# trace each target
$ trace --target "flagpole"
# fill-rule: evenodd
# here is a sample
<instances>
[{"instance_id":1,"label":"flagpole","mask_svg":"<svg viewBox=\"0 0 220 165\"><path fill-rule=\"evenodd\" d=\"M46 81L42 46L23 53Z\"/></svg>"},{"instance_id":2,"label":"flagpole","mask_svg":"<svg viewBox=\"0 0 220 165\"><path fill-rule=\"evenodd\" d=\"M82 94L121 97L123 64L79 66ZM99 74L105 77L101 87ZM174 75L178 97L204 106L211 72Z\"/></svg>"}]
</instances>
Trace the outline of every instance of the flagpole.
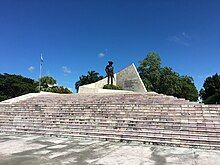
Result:
<instances>
[{"instance_id":1,"label":"flagpole","mask_svg":"<svg viewBox=\"0 0 220 165\"><path fill-rule=\"evenodd\" d=\"M41 52L40 63L40 69L39 82L39 92L41 92L41 84L42 70L42 54Z\"/></svg>"}]
</instances>

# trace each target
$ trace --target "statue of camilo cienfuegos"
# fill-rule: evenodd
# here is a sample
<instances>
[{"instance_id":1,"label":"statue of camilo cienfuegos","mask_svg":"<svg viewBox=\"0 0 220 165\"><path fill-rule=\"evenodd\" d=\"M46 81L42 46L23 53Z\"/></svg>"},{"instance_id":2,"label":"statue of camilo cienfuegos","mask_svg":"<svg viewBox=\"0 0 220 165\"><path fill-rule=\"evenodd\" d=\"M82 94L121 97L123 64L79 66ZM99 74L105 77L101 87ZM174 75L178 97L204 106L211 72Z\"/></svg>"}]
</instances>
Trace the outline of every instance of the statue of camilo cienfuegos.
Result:
<instances>
[{"instance_id":1,"label":"statue of camilo cienfuegos","mask_svg":"<svg viewBox=\"0 0 220 165\"><path fill-rule=\"evenodd\" d=\"M109 64L107 65L105 69L108 79L108 85L110 81L111 79L111 85L113 85L114 74L114 70L113 63L112 61L108 61Z\"/></svg>"}]
</instances>

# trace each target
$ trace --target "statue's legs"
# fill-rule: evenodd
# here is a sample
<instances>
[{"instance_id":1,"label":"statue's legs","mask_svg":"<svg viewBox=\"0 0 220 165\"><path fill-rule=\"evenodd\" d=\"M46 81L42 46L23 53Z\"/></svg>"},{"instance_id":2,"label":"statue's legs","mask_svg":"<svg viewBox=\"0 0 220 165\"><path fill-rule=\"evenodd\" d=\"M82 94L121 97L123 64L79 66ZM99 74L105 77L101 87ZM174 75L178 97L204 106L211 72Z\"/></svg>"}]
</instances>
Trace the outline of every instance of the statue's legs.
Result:
<instances>
[{"instance_id":1,"label":"statue's legs","mask_svg":"<svg viewBox=\"0 0 220 165\"><path fill-rule=\"evenodd\" d=\"M113 76L111 76L111 85L113 85Z\"/></svg>"},{"instance_id":2,"label":"statue's legs","mask_svg":"<svg viewBox=\"0 0 220 165\"><path fill-rule=\"evenodd\" d=\"M109 84L110 76L108 74L108 79L107 82L109 86Z\"/></svg>"},{"instance_id":3,"label":"statue's legs","mask_svg":"<svg viewBox=\"0 0 220 165\"><path fill-rule=\"evenodd\" d=\"M113 85L113 81L114 75L112 76L113 75L108 75L108 77L107 82L109 86L111 80L111 85Z\"/></svg>"}]
</instances>

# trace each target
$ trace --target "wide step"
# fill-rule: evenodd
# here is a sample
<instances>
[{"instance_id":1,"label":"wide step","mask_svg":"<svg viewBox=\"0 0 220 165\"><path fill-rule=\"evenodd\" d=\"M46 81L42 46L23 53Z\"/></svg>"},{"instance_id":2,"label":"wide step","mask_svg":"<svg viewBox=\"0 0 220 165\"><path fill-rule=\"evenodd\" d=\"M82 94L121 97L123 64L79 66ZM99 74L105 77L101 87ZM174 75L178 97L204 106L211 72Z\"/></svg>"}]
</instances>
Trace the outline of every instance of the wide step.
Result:
<instances>
[{"instance_id":1,"label":"wide step","mask_svg":"<svg viewBox=\"0 0 220 165\"><path fill-rule=\"evenodd\" d=\"M64 136L85 137L98 138L107 140L128 141L136 141L158 145L166 145L220 150L220 106L216 105L206 105L188 101L183 99L179 99L174 97L157 94L145 94L136 93L132 94L115 94L85 95L74 95L44 94L14 103L8 103L0 104L0 132L59 136Z\"/></svg>"}]
</instances>

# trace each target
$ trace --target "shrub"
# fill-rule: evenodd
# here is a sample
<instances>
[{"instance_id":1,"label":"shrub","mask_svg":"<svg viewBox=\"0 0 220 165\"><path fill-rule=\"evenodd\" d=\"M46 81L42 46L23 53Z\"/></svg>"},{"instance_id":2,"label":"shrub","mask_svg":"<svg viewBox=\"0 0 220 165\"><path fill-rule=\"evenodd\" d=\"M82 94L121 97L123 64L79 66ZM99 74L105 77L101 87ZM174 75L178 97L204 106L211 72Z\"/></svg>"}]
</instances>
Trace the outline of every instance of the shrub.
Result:
<instances>
[{"instance_id":1,"label":"shrub","mask_svg":"<svg viewBox=\"0 0 220 165\"><path fill-rule=\"evenodd\" d=\"M200 91L200 95L204 103L209 104L220 104L220 75L216 73L217 74L207 77L203 85L203 87Z\"/></svg>"},{"instance_id":2,"label":"shrub","mask_svg":"<svg viewBox=\"0 0 220 165\"><path fill-rule=\"evenodd\" d=\"M105 85L104 85L103 89L107 89L118 90L122 90L124 89L120 86L116 85L107 84Z\"/></svg>"},{"instance_id":3,"label":"shrub","mask_svg":"<svg viewBox=\"0 0 220 165\"><path fill-rule=\"evenodd\" d=\"M2 97L0 94L0 102L5 100L10 99L8 97L4 95Z\"/></svg>"},{"instance_id":4,"label":"shrub","mask_svg":"<svg viewBox=\"0 0 220 165\"><path fill-rule=\"evenodd\" d=\"M69 89L62 86L53 86L55 87L42 88L42 91L55 93L66 94L71 94L72 93Z\"/></svg>"},{"instance_id":5,"label":"shrub","mask_svg":"<svg viewBox=\"0 0 220 165\"><path fill-rule=\"evenodd\" d=\"M33 93L37 92L36 88L38 84L33 80L29 78L24 77L20 75L11 74L3 73L5 74L0 74L0 101L1 101L12 98L23 95L29 93Z\"/></svg>"},{"instance_id":6,"label":"shrub","mask_svg":"<svg viewBox=\"0 0 220 165\"><path fill-rule=\"evenodd\" d=\"M88 71L88 74L87 75L83 75L79 77L79 79L75 84L75 88L77 91L78 92L80 86L81 86L92 83L96 82L104 78L103 76L100 76L98 72L92 71Z\"/></svg>"}]
</instances>

